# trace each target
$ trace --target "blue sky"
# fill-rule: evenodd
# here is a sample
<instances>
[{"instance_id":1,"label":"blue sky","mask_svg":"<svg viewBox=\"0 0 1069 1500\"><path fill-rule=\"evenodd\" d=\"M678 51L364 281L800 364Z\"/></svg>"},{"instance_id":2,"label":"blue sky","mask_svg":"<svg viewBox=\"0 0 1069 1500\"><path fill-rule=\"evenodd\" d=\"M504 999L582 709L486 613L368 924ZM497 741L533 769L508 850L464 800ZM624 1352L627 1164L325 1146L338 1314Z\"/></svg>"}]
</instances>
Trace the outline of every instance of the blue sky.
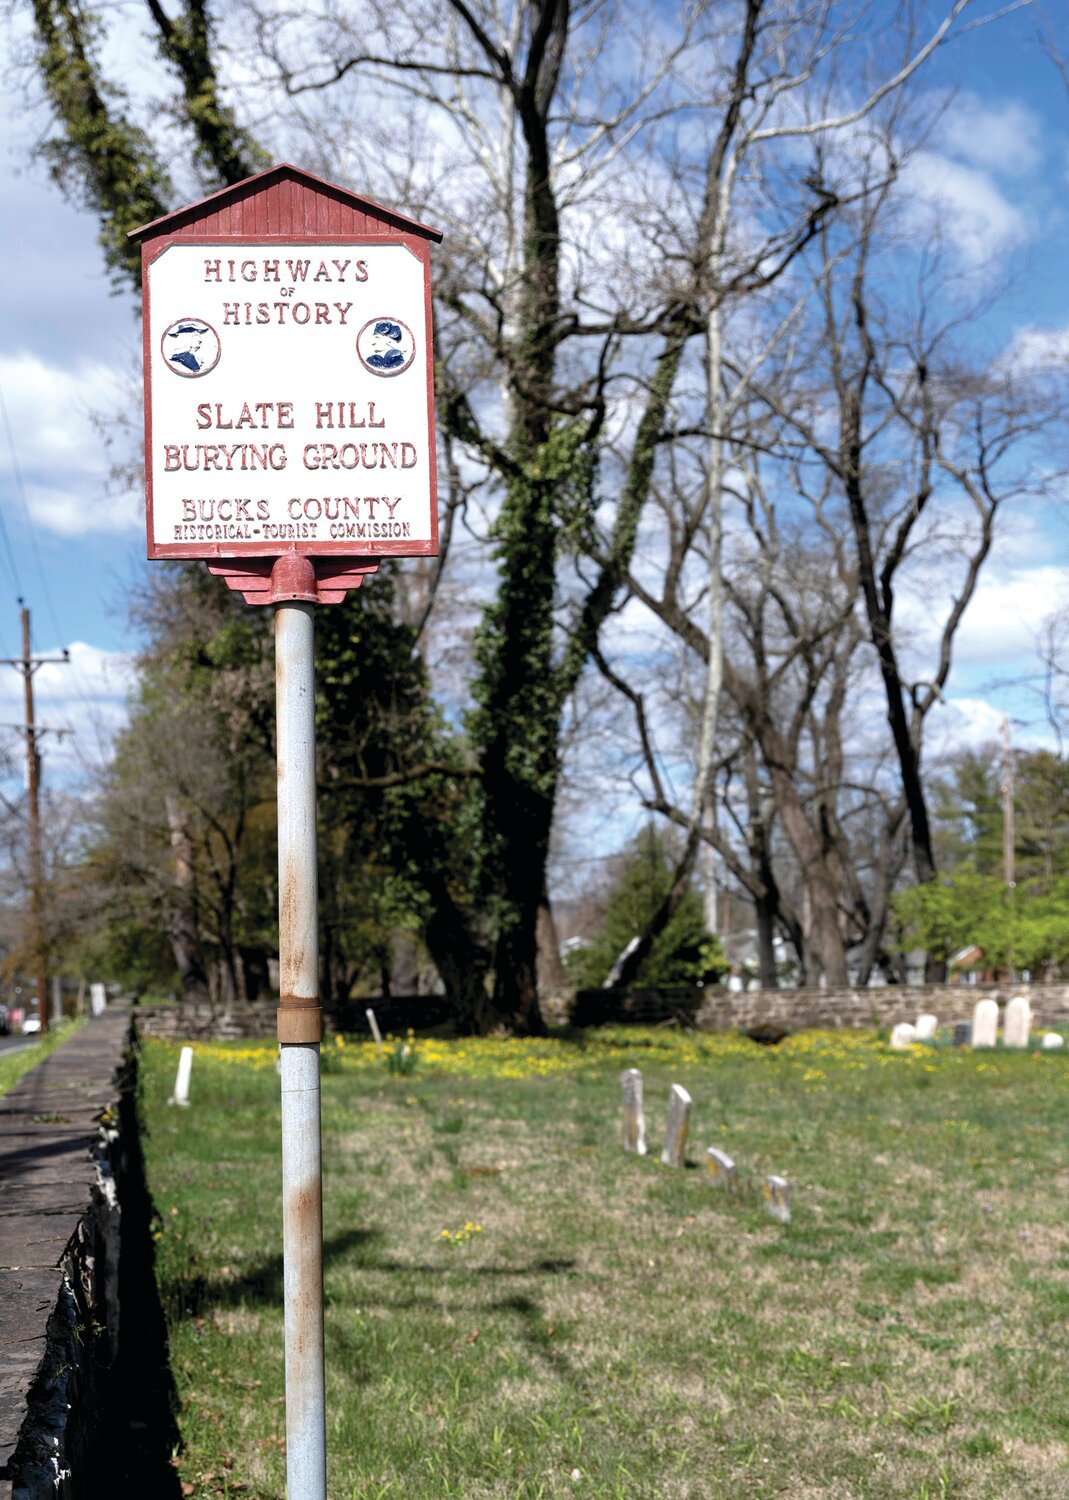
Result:
<instances>
[{"instance_id":1,"label":"blue sky","mask_svg":"<svg viewBox=\"0 0 1069 1500\"><path fill-rule=\"evenodd\" d=\"M129 678L128 653L137 645L123 610L126 589L145 569L141 495L108 480L109 457L91 414L123 407L135 415L139 334L131 295L113 296L96 241L96 219L67 205L30 152L47 119L27 108L11 86L0 95L0 264L0 382L14 446L0 425L0 507L15 568L0 536L0 655L13 655L18 643L17 592L22 591L33 612L35 647L46 652L71 647L75 667L43 670L37 677L42 719L80 725L80 749L51 747L50 757L88 761L119 718ZM990 252L1014 282L982 333L993 352L1047 329L1069 351L1069 92L1037 42L1042 13L1029 6L942 49L924 75L926 89L958 89L958 99L915 168L920 192L939 197L947 223L977 254ZM1066 503L1052 500L1022 513L998 544L983 585L966 621L949 694L959 707L945 716L945 732L979 738L994 732L1003 710L1024 721L1035 713L1022 690L996 686L1031 666L1031 638L1045 613L1069 602ZM0 673L0 720L18 718L18 675ZM1045 9L1058 17L1059 43L1069 55L1069 20L1061 4Z\"/></svg>"}]
</instances>

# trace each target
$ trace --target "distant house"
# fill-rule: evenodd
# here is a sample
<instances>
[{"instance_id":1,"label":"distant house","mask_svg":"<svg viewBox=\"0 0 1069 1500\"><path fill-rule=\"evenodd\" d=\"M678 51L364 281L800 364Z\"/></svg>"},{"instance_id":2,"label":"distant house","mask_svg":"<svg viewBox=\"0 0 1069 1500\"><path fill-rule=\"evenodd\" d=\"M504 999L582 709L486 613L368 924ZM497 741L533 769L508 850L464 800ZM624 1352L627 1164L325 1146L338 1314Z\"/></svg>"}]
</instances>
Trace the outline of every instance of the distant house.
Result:
<instances>
[{"instance_id":1,"label":"distant house","mask_svg":"<svg viewBox=\"0 0 1069 1500\"><path fill-rule=\"evenodd\" d=\"M994 982L996 977L994 973L983 968L983 949L977 945L969 945L955 952L948 961L948 979L951 984L964 984L971 985Z\"/></svg>"}]
</instances>

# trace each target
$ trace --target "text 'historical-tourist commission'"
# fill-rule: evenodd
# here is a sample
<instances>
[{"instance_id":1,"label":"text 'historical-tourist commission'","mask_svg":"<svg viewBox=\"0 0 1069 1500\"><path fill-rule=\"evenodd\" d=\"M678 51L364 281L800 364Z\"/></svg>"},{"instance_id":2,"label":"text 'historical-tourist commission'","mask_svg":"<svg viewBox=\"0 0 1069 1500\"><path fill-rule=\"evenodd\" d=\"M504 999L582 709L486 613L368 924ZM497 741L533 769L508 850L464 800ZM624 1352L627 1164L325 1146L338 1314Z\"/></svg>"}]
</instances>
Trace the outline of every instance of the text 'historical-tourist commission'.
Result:
<instances>
[{"instance_id":1,"label":"text 'historical-tourist commission'","mask_svg":"<svg viewBox=\"0 0 1069 1500\"><path fill-rule=\"evenodd\" d=\"M151 263L147 314L149 555L238 557L296 549L309 553L408 554L434 550L434 466L430 332L424 264L405 244L202 244L169 244Z\"/></svg>"}]
</instances>

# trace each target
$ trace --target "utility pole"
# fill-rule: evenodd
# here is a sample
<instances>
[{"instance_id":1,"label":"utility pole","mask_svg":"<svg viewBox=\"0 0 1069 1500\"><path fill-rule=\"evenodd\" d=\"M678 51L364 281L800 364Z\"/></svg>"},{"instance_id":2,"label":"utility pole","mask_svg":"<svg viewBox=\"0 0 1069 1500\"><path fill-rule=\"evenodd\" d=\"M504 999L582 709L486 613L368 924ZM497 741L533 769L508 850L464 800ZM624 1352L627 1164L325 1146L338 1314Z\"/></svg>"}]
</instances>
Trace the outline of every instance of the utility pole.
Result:
<instances>
[{"instance_id":1,"label":"utility pole","mask_svg":"<svg viewBox=\"0 0 1069 1500\"><path fill-rule=\"evenodd\" d=\"M1011 748L1009 717L1004 715L1002 721L1002 779L1001 783L1003 818L1003 848L1004 882L1011 892L1015 887L1015 833L1014 810L1014 781Z\"/></svg>"},{"instance_id":2,"label":"utility pole","mask_svg":"<svg viewBox=\"0 0 1069 1500\"><path fill-rule=\"evenodd\" d=\"M1001 780L1002 802L1004 883L1006 888L1010 929L1010 978L1015 975L1015 855L1014 784L1009 716L1004 715L1002 719L1002 776Z\"/></svg>"},{"instance_id":3,"label":"utility pole","mask_svg":"<svg viewBox=\"0 0 1069 1500\"><path fill-rule=\"evenodd\" d=\"M37 742L40 735L51 731L61 736L68 730L49 730L35 723L32 677L38 667L47 663L69 663L69 651L64 649L61 657L33 657L31 649L30 609L19 598L22 642L21 658L0 659L5 664L14 666L21 671L24 681L25 722L21 725L4 726L17 728L25 734L27 757L27 812L30 889L30 929L34 979L37 991L41 1036L49 1030L48 1006L47 948L44 930L44 897L39 807L40 761Z\"/></svg>"},{"instance_id":4,"label":"utility pole","mask_svg":"<svg viewBox=\"0 0 1069 1500\"><path fill-rule=\"evenodd\" d=\"M703 869L703 909L705 930L715 936L719 936L718 915L718 896L716 876L716 851L711 841L704 840L702 863Z\"/></svg>"}]
</instances>

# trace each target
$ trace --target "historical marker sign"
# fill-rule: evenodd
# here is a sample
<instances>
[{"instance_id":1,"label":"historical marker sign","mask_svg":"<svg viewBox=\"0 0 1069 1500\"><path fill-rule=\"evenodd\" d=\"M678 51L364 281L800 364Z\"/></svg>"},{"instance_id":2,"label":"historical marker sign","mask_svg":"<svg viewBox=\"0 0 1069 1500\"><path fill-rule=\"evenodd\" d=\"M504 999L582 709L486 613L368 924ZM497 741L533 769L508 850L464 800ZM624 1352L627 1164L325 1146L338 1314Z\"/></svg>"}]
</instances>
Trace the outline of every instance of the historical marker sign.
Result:
<instances>
[{"instance_id":1,"label":"historical marker sign","mask_svg":"<svg viewBox=\"0 0 1069 1500\"><path fill-rule=\"evenodd\" d=\"M323 1022L319 997L315 758L314 605L338 602L386 557L437 552L429 258L428 243L438 232L284 164L133 232L143 247L148 557L198 559L252 603L274 606L279 842L279 1011L287 1421L287 1494L294 1500L326 1500L319 1053Z\"/></svg>"},{"instance_id":2,"label":"historical marker sign","mask_svg":"<svg viewBox=\"0 0 1069 1500\"><path fill-rule=\"evenodd\" d=\"M137 232L143 242L145 285L146 458L149 558L256 559L289 553L362 559L437 552L433 387L428 240L440 238L434 231L291 167L280 167ZM317 227L322 219L325 232L294 232L294 226Z\"/></svg>"}]
</instances>

